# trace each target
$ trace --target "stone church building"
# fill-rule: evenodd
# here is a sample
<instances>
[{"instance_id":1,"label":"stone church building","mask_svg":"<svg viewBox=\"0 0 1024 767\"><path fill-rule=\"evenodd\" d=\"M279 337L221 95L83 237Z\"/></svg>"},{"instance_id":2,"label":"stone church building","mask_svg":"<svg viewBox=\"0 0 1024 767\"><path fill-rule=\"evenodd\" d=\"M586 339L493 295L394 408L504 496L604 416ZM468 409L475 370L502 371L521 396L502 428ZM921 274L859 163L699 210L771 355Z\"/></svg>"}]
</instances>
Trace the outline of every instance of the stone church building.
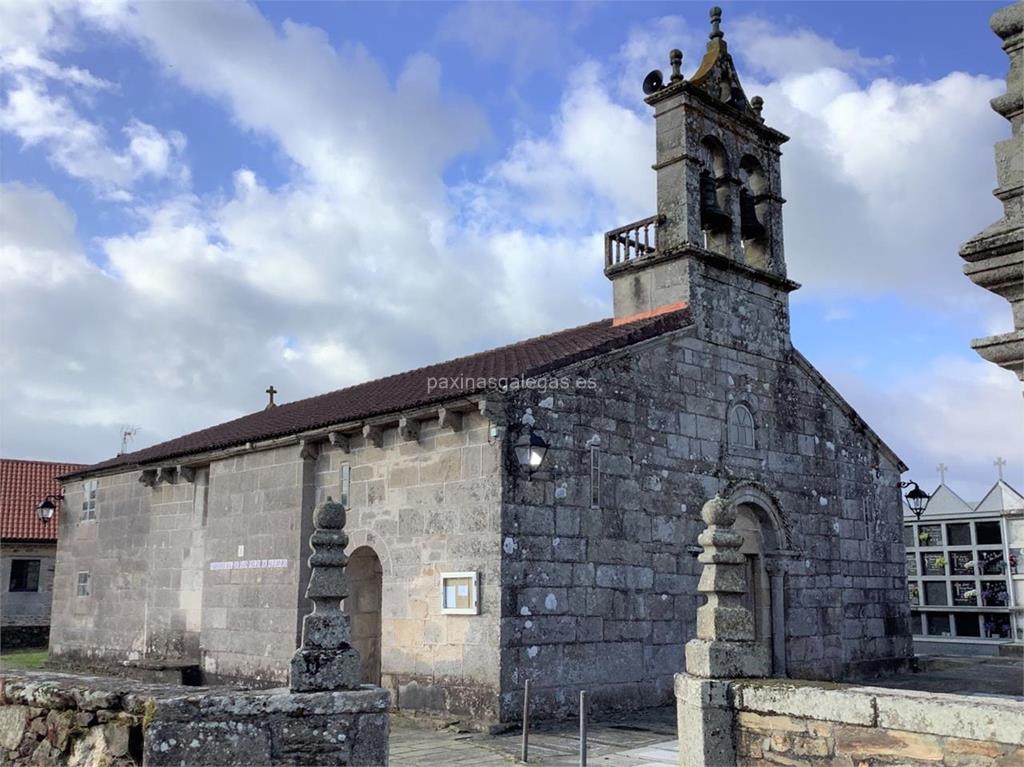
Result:
<instances>
[{"instance_id":1,"label":"stone church building","mask_svg":"<svg viewBox=\"0 0 1024 767\"><path fill-rule=\"evenodd\" d=\"M747 100L714 17L706 55L691 78L680 74L682 54L672 51L668 78L653 73L644 84L657 135L657 213L606 235L604 269L613 289L613 318L264 410L67 474L54 591L51 658L80 668L173 659L198 663L207 682L284 683L303 615L312 508L329 495L349 507L351 596L346 600L366 679L388 687L398 708L446 710L490 723L518 719L524 682L531 679L533 709L543 716L571 713L583 688L598 709L667 704L696 620L700 506L717 492L738 508L756 629L779 675L832 679L860 677L902 665L911 655L899 480L904 464L790 342L789 293L799 286L787 276L783 244L780 148L788 137L764 124L761 99ZM521 462L516 443L533 445L535 460Z\"/></svg>"}]
</instances>

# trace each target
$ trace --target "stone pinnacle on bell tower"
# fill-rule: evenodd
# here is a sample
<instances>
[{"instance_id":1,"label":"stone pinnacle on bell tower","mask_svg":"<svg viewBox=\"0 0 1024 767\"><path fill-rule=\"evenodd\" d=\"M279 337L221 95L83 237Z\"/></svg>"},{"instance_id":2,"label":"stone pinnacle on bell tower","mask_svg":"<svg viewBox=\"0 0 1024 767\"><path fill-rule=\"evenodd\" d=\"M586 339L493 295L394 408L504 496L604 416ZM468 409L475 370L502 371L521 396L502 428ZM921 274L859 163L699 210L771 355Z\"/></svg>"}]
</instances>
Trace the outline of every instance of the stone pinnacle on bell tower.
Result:
<instances>
[{"instance_id":1,"label":"stone pinnacle on bell tower","mask_svg":"<svg viewBox=\"0 0 1024 767\"><path fill-rule=\"evenodd\" d=\"M700 327L722 326L726 320L712 317L759 291L754 282L770 287L774 308L757 325L773 337L760 340L784 349L789 343L787 293L799 286L788 279L784 252L780 157L787 136L765 124L763 100L747 98L725 40L720 7L710 9L710 28L704 56L689 79L681 72L682 54L677 48L669 52L671 74L667 81L657 69L643 79L645 102L653 108L656 137L655 171L657 208L653 216L605 233L605 273L613 284L614 322L621 324L688 306ZM743 334L733 321L727 342Z\"/></svg>"}]
</instances>

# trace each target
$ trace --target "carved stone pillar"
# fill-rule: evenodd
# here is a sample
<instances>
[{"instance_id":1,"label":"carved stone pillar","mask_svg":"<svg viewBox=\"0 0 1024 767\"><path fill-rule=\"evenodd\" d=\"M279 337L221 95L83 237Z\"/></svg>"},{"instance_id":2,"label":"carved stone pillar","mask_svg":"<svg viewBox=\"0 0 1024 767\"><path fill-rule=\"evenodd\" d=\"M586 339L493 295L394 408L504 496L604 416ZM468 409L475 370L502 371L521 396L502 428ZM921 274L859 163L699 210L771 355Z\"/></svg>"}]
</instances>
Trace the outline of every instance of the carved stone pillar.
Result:
<instances>
[{"instance_id":1,"label":"carved stone pillar","mask_svg":"<svg viewBox=\"0 0 1024 767\"><path fill-rule=\"evenodd\" d=\"M302 643L291 660L290 685L292 692L347 690L360 688L360 661L358 652L352 647L348 616L341 609L341 602L349 593L348 578L344 571L348 561L345 551L349 538L343 530L346 520L345 507L329 499L314 512L315 530L309 539L313 554L309 558L311 573L306 595L313 603L313 612L303 618Z\"/></svg>"},{"instance_id":2,"label":"carved stone pillar","mask_svg":"<svg viewBox=\"0 0 1024 767\"><path fill-rule=\"evenodd\" d=\"M689 674L702 677L761 677L771 675L771 663L766 650L756 639L753 616L742 603L742 596L746 592L745 557L740 551L743 541L742 536L731 529L736 517L736 510L717 496L704 504L701 514L708 527L697 540L705 548L697 560L705 565L697 588L708 600L697 611L697 637L686 644L686 669Z\"/></svg>"}]
</instances>

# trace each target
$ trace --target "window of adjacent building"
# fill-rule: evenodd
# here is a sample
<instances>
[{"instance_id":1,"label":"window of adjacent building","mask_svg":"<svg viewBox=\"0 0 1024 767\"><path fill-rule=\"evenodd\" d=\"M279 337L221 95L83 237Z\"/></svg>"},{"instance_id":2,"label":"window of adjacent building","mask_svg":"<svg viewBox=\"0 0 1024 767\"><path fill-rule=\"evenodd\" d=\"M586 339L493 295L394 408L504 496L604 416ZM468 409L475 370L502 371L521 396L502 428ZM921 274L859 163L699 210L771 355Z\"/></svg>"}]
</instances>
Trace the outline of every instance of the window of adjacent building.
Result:
<instances>
[{"instance_id":1,"label":"window of adjacent building","mask_svg":"<svg viewBox=\"0 0 1024 767\"><path fill-rule=\"evenodd\" d=\"M479 614L478 589L478 572L461 572L459 573L441 573L441 612L451 614Z\"/></svg>"},{"instance_id":2,"label":"window of adjacent building","mask_svg":"<svg viewBox=\"0 0 1024 767\"><path fill-rule=\"evenodd\" d=\"M209 468L196 469L193 481L194 494L193 503L193 515L199 518L202 526L205 526L207 521L209 481Z\"/></svg>"},{"instance_id":3,"label":"window of adjacent building","mask_svg":"<svg viewBox=\"0 0 1024 767\"><path fill-rule=\"evenodd\" d=\"M749 408L742 403L733 407L730 412L728 428L730 446L754 449L755 445L755 426L753 417Z\"/></svg>"},{"instance_id":4,"label":"window of adjacent building","mask_svg":"<svg viewBox=\"0 0 1024 767\"><path fill-rule=\"evenodd\" d=\"M997 519L943 521L907 522L904 537L907 544L906 556L909 600L912 606L912 631L917 636L979 642L1001 641L1011 636L1010 582L1004 549L1001 522Z\"/></svg>"},{"instance_id":5,"label":"window of adjacent building","mask_svg":"<svg viewBox=\"0 0 1024 767\"><path fill-rule=\"evenodd\" d=\"M41 560L37 559L14 559L11 563L9 586L9 592L35 592L39 590L39 580Z\"/></svg>"},{"instance_id":6,"label":"window of adjacent building","mask_svg":"<svg viewBox=\"0 0 1024 767\"><path fill-rule=\"evenodd\" d=\"M339 473L339 503L347 508L349 507L350 491L350 473L350 464L346 463L341 465Z\"/></svg>"},{"instance_id":7,"label":"window of adjacent building","mask_svg":"<svg viewBox=\"0 0 1024 767\"><path fill-rule=\"evenodd\" d=\"M79 572L77 575L77 586L76 595L80 597L90 596L91 592L91 576L89 572Z\"/></svg>"},{"instance_id":8,"label":"window of adjacent building","mask_svg":"<svg viewBox=\"0 0 1024 767\"><path fill-rule=\"evenodd\" d=\"M975 528L978 545L994 545L1002 543L1001 528L999 521L991 521L989 522L979 522L975 523Z\"/></svg>"},{"instance_id":9,"label":"window of adjacent building","mask_svg":"<svg viewBox=\"0 0 1024 767\"><path fill-rule=\"evenodd\" d=\"M919 612L912 612L910 619L910 630L913 635L921 635L923 632L923 625L922 614Z\"/></svg>"},{"instance_id":10,"label":"window of adjacent building","mask_svg":"<svg viewBox=\"0 0 1024 767\"><path fill-rule=\"evenodd\" d=\"M970 530L970 525L966 523L947 524L948 545L953 546L969 546L972 544Z\"/></svg>"},{"instance_id":11,"label":"window of adjacent building","mask_svg":"<svg viewBox=\"0 0 1024 767\"><path fill-rule=\"evenodd\" d=\"M951 634L950 615L943 613L928 613L926 617L927 619L927 634L933 636L948 636Z\"/></svg>"},{"instance_id":12,"label":"window of adjacent building","mask_svg":"<svg viewBox=\"0 0 1024 767\"><path fill-rule=\"evenodd\" d=\"M98 481L94 479L83 482L83 495L81 520L93 520L96 516Z\"/></svg>"},{"instance_id":13,"label":"window of adjacent building","mask_svg":"<svg viewBox=\"0 0 1024 767\"><path fill-rule=\"evenodd\" d=\"M978 614L970 613L957 613L954 617L954 623L957 636L972 637L981 637L981 632Z\"/></svg>"},{"instance_id":14,"label":"window of adjacent building","mask_svg":"<svg viewBox=\"0 0 1024 767\"><path fill-rule=\"evenodd\" d=\"M926 581L924 584L925 604L930 606L937 605L949 605L946 588L946 583L943 581L930 582Z\"/></svg>"}]
</instances>

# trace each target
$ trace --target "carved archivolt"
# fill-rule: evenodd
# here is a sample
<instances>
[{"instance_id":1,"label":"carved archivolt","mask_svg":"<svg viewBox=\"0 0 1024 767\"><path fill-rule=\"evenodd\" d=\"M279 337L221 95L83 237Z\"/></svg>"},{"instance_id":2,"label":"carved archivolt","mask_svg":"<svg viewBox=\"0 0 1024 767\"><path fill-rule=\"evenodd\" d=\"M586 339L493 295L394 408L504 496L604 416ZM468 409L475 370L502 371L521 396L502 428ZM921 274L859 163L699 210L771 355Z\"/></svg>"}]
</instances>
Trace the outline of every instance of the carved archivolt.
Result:
<instances>
[{"instance_id":1,"label":"carved archivolt","mask_svg":"<svg viewBox=\"0 0 1024 767\"><path fill-rule=\"evenodd\" d=\"M790 528L776 497L761 484L750 480L743 480L727 486L722 494L729 504L735 506L746 505L755 509L766 528L766 543L772 543L776 549L787 550L791 548Z\"/></svg>"}]
</instances>

